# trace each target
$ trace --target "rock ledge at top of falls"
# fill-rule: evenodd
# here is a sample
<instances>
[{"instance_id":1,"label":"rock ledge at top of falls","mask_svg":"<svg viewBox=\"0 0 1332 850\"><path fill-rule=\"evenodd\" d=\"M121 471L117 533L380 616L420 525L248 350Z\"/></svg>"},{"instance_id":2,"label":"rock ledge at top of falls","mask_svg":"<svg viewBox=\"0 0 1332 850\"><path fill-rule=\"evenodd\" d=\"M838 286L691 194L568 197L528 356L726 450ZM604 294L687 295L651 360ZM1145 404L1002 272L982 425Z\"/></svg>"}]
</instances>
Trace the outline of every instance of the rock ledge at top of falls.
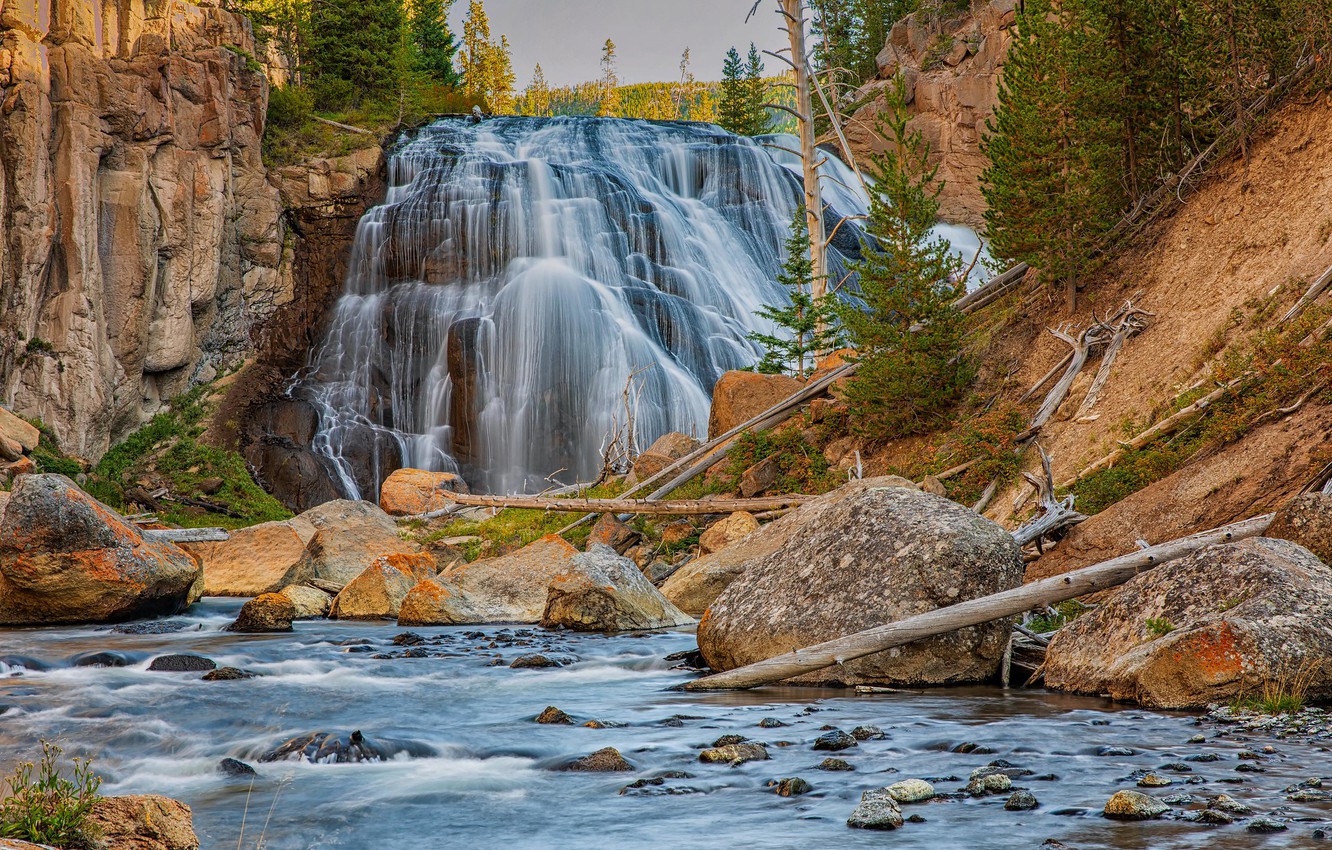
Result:
<instances>
[{"instance_id":1,"label":"rock ledge at top of falls","mask_svg":"<svg viewBox=\"0 0 1332 850\"><path fill-rule=\"evenodd\" d=\"M1228 702L1243 694L1260 694L1266 684L1308 676L1308 699L1315 701L1332 697L1332 669L1320 661L1332 654L1332 569L1307 550L1290 541L1258 538L1208 548L1141 574L1109 592L1098 608L1077 618L1054 635L1045 660L1045 682L1050 689L1096 694L1157 708L1199 708L1215 702Z\"/></svg>"},{"instance_id":2,"label":"rock ledge at top of falls","mask_svg":"<svg viewBox=\"0 0 1332 850\"><path fill-rule=\"evenodd\" d=\"M705 612L698 629L699 649L713 670L724 671L928 611L1017 587L1024 576L1021 552L1011 535L998 525L949 500L906 487L861 487L821 511L817 520L787 531L787 541L769 554L747 565ZM838 684L939 685L981 681L995 675L1010 632L1010 621L1005 619L915 642L790 680L799 684Z\"/></svg>"},{"instance_id":3,"label":"rock ledge at top of falls","mask_svg":"<svg viewBox=\"0 0 1332 850\"><path fill-rule=\"evenodd\" d=\"M189 554L172 544L147 540L115 511L88 495L64 475L44 474L19 477L0 523L0 625L104 623L180 612L202 592L201 568Z\"/></svg>"}]
</instances>

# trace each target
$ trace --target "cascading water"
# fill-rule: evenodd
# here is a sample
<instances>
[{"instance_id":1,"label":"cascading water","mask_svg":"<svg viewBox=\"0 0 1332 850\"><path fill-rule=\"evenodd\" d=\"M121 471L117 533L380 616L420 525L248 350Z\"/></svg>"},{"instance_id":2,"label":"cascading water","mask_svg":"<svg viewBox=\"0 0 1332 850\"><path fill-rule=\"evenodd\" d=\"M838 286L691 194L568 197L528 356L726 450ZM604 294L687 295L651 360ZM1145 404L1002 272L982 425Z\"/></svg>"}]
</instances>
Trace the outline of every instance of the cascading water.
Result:
<instances>
[{"instance_id":1,"label":"cascading water","mask_svg":"<svg viewBox=\"0 0 1332 850\"><path fill-rule=\"evenodd\" d=\"M712 386L723 371L749 366L762 354L746 335L774 330L754 312L787 296L774 281L800 190L796 174L776 147L734 136L710 125L587 118L501 118L478 123L439 121L402 142L389 161L389 196L360 222L346 284L325 339L296 392L314 403L321 417L315 448L332 459L348 496L374 495L386 474L400 466L461 473L473 488L499 493L541 489L555 473L565 482L595 477L608 435L625 421L624 389L632 383L634 429L640 446L669 431L705 432ZM837 190L830 194L829 224L864 212L867 202L843 165L829 158ZM842 280L859 246L855 227L843 226L829 253L830 277Z\"/></svg>"}]
</instances>

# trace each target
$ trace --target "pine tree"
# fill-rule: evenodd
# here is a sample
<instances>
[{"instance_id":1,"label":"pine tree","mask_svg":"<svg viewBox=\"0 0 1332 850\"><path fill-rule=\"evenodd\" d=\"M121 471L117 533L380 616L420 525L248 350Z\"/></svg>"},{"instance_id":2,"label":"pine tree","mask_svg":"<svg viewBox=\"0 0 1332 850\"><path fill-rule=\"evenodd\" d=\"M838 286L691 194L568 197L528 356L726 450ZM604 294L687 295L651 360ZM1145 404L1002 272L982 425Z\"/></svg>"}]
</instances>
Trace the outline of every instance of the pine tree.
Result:
<instances>
[{"instance_id":1,"label":"pine tree","mask_svg":"<svg viewBox=\"0 0 1332 850\"><path fill-rule=\"evenodd\" d=\"M515 104L514 88L516 77L513 71L509 43L503 34L498 43L492 41L488 18L481 0L471 0L463 31L463 50L461 57L463 88L467 94L483 99L492 113L512 114Z\"/></svg>"},{"instance_id":2,"label":"pine tree","mask_svg":"<svg viewBox=\"0 0 1332 850\"><path fill-rule=\"evenodd\" d=\"M606 117L614 117L620 115L619 88L619 83L615 68L616 54L616 46L611 39L607 38L603 46L601 60L602 77L601 82L601 97L597 116Z\"/></svg>"},{"instance_id":3,"label":"pine tree","mask_svg":"<svg viewBox=\"0 0 1332 850\"><path fill-rule=\"evenodd\" d=\"M763 78L764 65L755 44L751 42L745 68L745 131L742 135L757 136L769 132L770 122L765 104L767 100L767 85Z\"/></svg>"},{"instance_id":4,"label":"pine tree","mask_svg":"<svg viewBox=\"0 0 1332 850\"><path fill-rule=\"evenodd\" d=\"M532 80L525 92L524 97L523 114L540 117L547 117L552 114L551 93L542 68L539 63L535 66Z\"/></svg>"},{"instance_id":5,"label":"pine tree","mask_svg":"<svg viewBox=\"0 0 1332 850\"><path fill-rule=\"evenodd\" d=\"M401 45L405 21L399 0L325 0L312 8L306 58L316 86L322 84L326 91L339 90L355 101L360 94L381 95L396 91L399 84L396 55Z\"/></svg>"},{"instance_id":6,"label":"pine tree","mask_svg":"<svg viewBox=\"0 0 1332 850\"><path fill-rule=\"evenodd\" d=\"M515 92L516 76L512 68L511 48L506 35L502 34L498 44L491 44L487 78L487 103L492 113L499 114L512 114L515 110Z\"/></svg>"},{"instance_id":7,"label":"pine tree","mask_svg":"<svg viewBox=\"0 0 1332 850\"><path fill-rule=\"evenodd\" d=\"M981 178L988 207L985 216L994 254L1031 264L1047 282L1063 285L1069 311L1075 308L1078 282L1089 268L1097 243L1113 223L1124 202L1118 162L1121 152L1110 107L1115 77L1102 46L1089 38L1076 17L1074 0L1063 3L1057 16L1051 0L1027 0L1006 63L996 111L981 147L991 163Z\"/></svg>"},{"instance_id":8,"label":"pine tree","mask_svg":"<svg viewBox=\"0 0 1332 850\"><path fill-rule=\"evenodd\" d=\"M860 305L853 300L838 302L837 312L861 365L843 393L862 432L888 439L923 432L941 420L966 389L975 371L963 354L965 319L952 305L966 285L955 278L961 265L944 239L931 236L939 208L938 196L942 188L919 132L908 130L904 85L899 78L888 95L888 107L880 116L879 134L889 142L888 149L872 158L869 171L875 182L866 229L868 237L863 261L858 265Z\"/></svg>"},{"instance_id":9,"label":"pine tree","mask_svg":"<svg viewBox=\"0 0 1332 850\"><path fill-rule=\"evenodd\" d=\"M741 135L748 135L749 102L749 93L744 77L745 65L737 49L733 47L727 52L723 67L723 77L720 88L720 96L717 110L718 114L718 124L727 131Z\"/></svg>"},{"instance_id":10,"label":"pine tree","mask_svg":"<svg viewBox=\"0 0 1332 850\"><path fill-rule=\"evenodd\" d=\"M791 227L791 232L785 246L787 258L776 280L789 291L790 306L766 306L756 311L758 315L773 322L790 335L777 336L755 332L748 335L749 339L764 346L766 352L757 367L759 371L770 373L788 373L803 379L812 371L817 357L836 348L840 334L834 328L833 310L827 298L817 299L813 296L813 267L809 252L809 237L805 210L797 207Z\"/></svg>"},{"instance_id":11,"label":"pine tree","mask_svg":"<svg viewBox=\"0 0 1332 850\"><path fill-rule=\"evenodd\" d=\"M449 86L458 86L460 77L454 65L454 58L458 48L456 40L448 25L447 14L454 0L408 0L407 8L411 35L415 53L415 68L429 76L433 81Z\"/></svg>"}]
</instances>

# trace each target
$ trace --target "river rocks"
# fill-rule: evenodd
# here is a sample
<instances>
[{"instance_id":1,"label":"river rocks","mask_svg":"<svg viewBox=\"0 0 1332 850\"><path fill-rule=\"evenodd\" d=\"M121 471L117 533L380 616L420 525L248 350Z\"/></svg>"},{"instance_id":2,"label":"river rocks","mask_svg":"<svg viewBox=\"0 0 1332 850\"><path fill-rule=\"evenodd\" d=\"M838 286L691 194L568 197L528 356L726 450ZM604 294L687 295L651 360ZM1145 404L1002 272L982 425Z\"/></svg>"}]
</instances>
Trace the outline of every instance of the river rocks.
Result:
<instances>
[{"instance_id":1,"label":"river rocks","mask_svg":"<svg viewBox=\"0 0 1332 850\"><path fill-rule=\"evenodd\" d=\"M699 540L700 551L704 554L711 554L743 539L759 529L759 523L750 512L738 511L712 525L701 534Z\"/></svg>"},{"instance_id":2,"label":"river rocks","mask_svg":"<svg viewBox=\"0 0 1332 850\"><path fill-rule=\"evenodd\" d=\"M1034 809L1039 805L1037 798L1030 791L1022 790L1018 790L1013 792L1003 805L1005 809L1011 811L1026 811Z\"/></svg>"},{"instance_id":3,"label":"river rocks","mask_svg":"<svg viewBox=\"0 0 1332 850\"><path fill-rule=\"evenodd\" d=\"M307 761L311 763L352 763L384 761L405 750L369 741L359 729L347 735L319 731L297 736L262 755L258 761L265 763L281 761Z\"/></svg>"},{"instance_id":4,"label":"river rocks","mask_svg":"<svg viewBox=\"0 0 1332 850\"><path fill-rule=\"evenodd\" d=\"M1120 820L1146 820L1159 817L1171 810L1168 805L1157 799L1135 791L1122 790L1115 793L1106 803L1103 812L1105 817Z\"/></svg>"},{"instance_id":5,"label":"river rocks","mask_svg":"<svg viewBox=\"0 0 1332 850\"><path fill-rule=\"evenodd\" d=\"M736 766L751 761L770 759L766 746L752 742L741 742L706 748L699 753L699 761L706 763L718 763Z\"/></svg>"},{"instance_id":6,"label":"river rocks","mask_svg":"<svg viewBox=\"0 0 1332 850\"><path fill-rule=\"evenodd\" d=\"M248 633L290 632L296 613L295 606L289 597L276 593L266 593L249 600L243 605L235 621L227 627L228 631Z\"/></svg>"},{"instance_id":7,"label":"river rocks","mask_svg":"<svg viewBox=\"0 0 1332 850\"><path fill-rule=\"evenodd\" d=\"M386 513L395 516L409 516L440 510L455 504L439 493L443 492L468 493L468 488L460 476L446 472L432 472L407 468L400 468L391 473L381 486L379 505Z\"/></svg>"},{"instance_id":8,"label":"river rocks","mask_svg":"<svg viewBox=\"0 0 1332 850\"><path fill-rule=\"evenodd\" d=\"M184 548L199 560L203 569L205 595L250 597L278 591L283 587L285 578L301 559L310 535L303 536L297 526L290 521L263 523L231 532L228 541L183 544Z\"/></svg>"},{"instance_id":9,"label":"river rocks","mask_svg":"<svg viewBox=\"0 0 1332 850\"><path fill-rule=\"evenodd\" d=\"M330 612L331 618L369 620L397 618L402 602L413 587L435 575L437 567L433 557L426 552L379 555L369 567L354 579L334 598Z\"/></svg>"},{"instance_id":10,"label":"river rocks","mask_svg":"<svg viewBox=\"0 0 1332 850\"><path fill-rule=\"evenodd\" d=\"M899 803L912 803L923 802L934 798L937 794L932 784L924 780L918 779L908 779L892 784L886 789L895 801Z\"/></svg>"},{"instance_id":11,"label":"river rocks","mask_svg":"<svg viewBox=\"0 0 1332 850\"><path fill-rule=\"evenodd\" d=\"M1313 493L1299 496L1279 508L1265 536L1291 541L1307 548L1325 563L1332 564L1332 494Z\"/></svg>"},{"instance_id":12,"label":"river rocks","mask_svg":"<svg viewBox=\"0 0 1332 850\"><path fill-rule=\"evenodd\" d=\"M446 570L434 579L421 582L408 593L399 610L399 624L405 626L504 623L538 623L545 609L550 581L568 568L579 551L556 535L548 535L510 554L496 558L480 560Z\"/></svg>"},{"instance_id":13,"label":"river rocks","mask_svg":"<svg viewBox=\"0 0 1332 850\"><path fill-rule=\"evenodd\" d=\"M818 737L815 741L812 748L815 750L830 751L834 752L859 746L857 740L846 732L839 730L832 730Z\"/></svg>"},{"instance_id":14,"label":"river rocks","mask_svg":"<svg viewBox=\"0 0 1332 850\"><path fill-rule=\"evenodd\" d=\"M608 547L595 544L587 552L576 555L565 570L551 580L541 624L546 627L560 626L577 631L602 631L611 632L667 628L691 624L692 619L677 608L654 587L632 562L618 555Z\"/></svg>"},{"instance_id":15,"label":"river rocks","mask_svg":"<svg viewBox=\"0 0 1332 850\"><path fill-rule=\"evenodd\" d=\"M541 713L534 718L535 723L548 725L573 725L573 719L565 712L554 706L547 706Z\"/></svg>"},{"instance_id":16,"label":"river rocks","mask_svg":"<svg viewBox=\"0 0 1332 850\"><path fill-rule=\"evenodd\" d=\"M280 585L308 583L314 578L335 586L345 586L367 569L380 556L392 554L413 554L420 551L420 547L401 538L395 522L383 511L372 503L340 500L300 515L318 529L307 545L300 561L282 580Z\"/></svg>"},{"instance_id":17,"label":"river rocks","mask_svg":"<svg viewBox=\"0 0 1332 850\"><path fill-rule=\"evenodd\" d=\"M258 776L257 772L253 767L246 763L236 759L228 757L221 760L218 765L218 771L226 776L244 778Z\"/></svg>"},{"instance_id":18,"label":"river rocks","mask_svg":"<svg viewBox=\"0 0 1332 850\"><path fill-rule=\"evenodd\" d=\"M104 846L123 850L198 850L200 843L194 831L190 806L175 800L157 795L135 795L101 798L94 805L89 819L99 833Z\"/></svg>"},{"instance_id":19,"label":"river rocks","mask_svg":"<svg viewBox=\"0 0 1332 850\"><path fill-rule=\"evenodd\" d=\"M876 487L858 491L823 511L817 523L810 523L773 553L749 566L714 602L698 626L699 648L713 670L727 670L910 616L1015 587L1021 582L1023 567L1019 547L1003 528L948 500L903 487ZM995 674L1009 635L1010 623L1003 620L912 643L791 680L803 684L944 684L983 680Z\"/></svg>"},{"instance_id":20,"label":"river rocks","mask_svg":"<svg viewBox=\"0 0 1332 850\"><path fill-rule=\"evenodd\" d=\"M199 565L176 545L145 540L138 529L60 474L27 475L18 479L0 525L0 624L9 625L115 622L183 611L192 600L191 592L200 576Z\"/></svg>"},{"instance_id":21,"label":"river rocks","mask_svg":"<svg viewBox=\"0 0 1332 850\"><path fill-rule=\"evenodd\" d=\"M997 773L973 777L965 788L966 793L975 797L1005 793L1012 789L1012 782L1010 777L1001 773Z\"/></svg>"},{"instance_id":22,"label":"river rocks","mask_svg":"<svg viewBox=\"0 0 1332 850\"><path fill-rule=\"evenodd\" d=\"M747 371L728 371L720 377L714 387L707 435L712 439L732 429L800 391L804 385L799 380L785 375L760 373Z\"/></svg>"},{"instance_id":23,"label":"river rocks","mask_svg":"<svg viewBox=\"0 0 1332 850\"><path fill-rule=\"evenodd\" d=\"M205 674L202 678L203 681L241 681L255 678L257 674L234 667L227 666L213 670Z\"/></svg>"},{"instance_id":24,"label":"river rocks","mask_svg":"<svg viewBox=\"0 0 1332 850\"><path fill-rule=\"evenodd\" d=\"M783 797L793 797L802 795L811 792L813 789L809 783L800 777L790 777L781 779L773 784L774 789L776 794Z\"/></svg>"},{"instance_id":25,"label":"river rocks","mask_svg":"<svg viewBox=\"0 0 1332 850\"><path fill-rule=\"evenodd\" d=\"M900 807L887 787L863 792L861 800L848 819L847 826L852 828L880 830L890 830L900 828L904 823Z\"/></svg>"},{"instance_id":26,"label":"river rocks","mask_svg":"<svg viewBox=\"0 0 1332 850\"><path fill-rule=\"evenodd\" d=\"M600 514L589 533L588 540L589 546L595 543L606 545L622 555L632 547L641 537L640 533L611 513Z\"/></svg>"},{"instance_id":27,"label":"river rocks","mask_svg":"<svg viewBox=\"0 0 1332 850\"><path fill-rule=\"evenodd\" d=\"M172 654L154 658L147 669L151 671L162 672L201 672L214 670L217 665L210 659L201 656L189 654Z\"/></svg>"},{"instance_id":28,"label":"river rocks","mask_svg":"<svg viewBox=\"0 0 1332 850\"><path fill-rule=\"evenodd\" d=\"M289 585L281 589L280 593L293 603L293 619L297 620L327 617L331 609L334 596L320 589L306 585Z\"/></svg>"},{"instance_id":29,"label":"river rocks","mask_svg":"<svg viewBox=\"0 0 1332 850\"><path fill-rule=\"evenodd\" d=\"M831 757L827 757L816 768L822 770L836 772L854 771L855 767L843 759Z\"/></svg>"},{"instance_id":30,"label":"river rocks","mask_svg":"<svg viewBox=\"0 0 1332 850\"><path fill-rule=\"evenodd\" d=\"M1265 684L1292 678L1305 666L1309 677L1308 698L1318 700L1332 696L1332 668L1318 662L1332 652L1332 570L1307 550L1288 541L1259 538L1208 548L1140 575L1107 595L1099 608L1081 616L1055 634L1046 657L1046 685L1057 690L1107 695L1159 708L1196 708L1215 702L1229 702L1242 693L1261 693Z\"/></svg>"},{"instance_id":31,"label":"river rocks","mask_svg":"<svg viewBox=\"0 0 1332 850\"><path fill-rule=\"evenodd\" d=\"M593 753L571 761L560 767L560 770L576 772L627 772L636 769L613 747L605 747Z\"/></svg>"},{"instance_id":32,"label":"river rocks","mask_svg":"<svg viewBox=\"0 0 1332 850\"><path fill-rule=\"evenodd\" d=\"M739 540L713 553L690 561L670 576L662 586L662 593L682 610L693 616L700 616L734 580L752 564L775 552L793 538L800 536L802 528L818 526L826 512L849 497L872 487L895 486L915 487L912 482L892 475L852 482L800 506L797 510L761 527Z\"/></svg>"}]
</instances>

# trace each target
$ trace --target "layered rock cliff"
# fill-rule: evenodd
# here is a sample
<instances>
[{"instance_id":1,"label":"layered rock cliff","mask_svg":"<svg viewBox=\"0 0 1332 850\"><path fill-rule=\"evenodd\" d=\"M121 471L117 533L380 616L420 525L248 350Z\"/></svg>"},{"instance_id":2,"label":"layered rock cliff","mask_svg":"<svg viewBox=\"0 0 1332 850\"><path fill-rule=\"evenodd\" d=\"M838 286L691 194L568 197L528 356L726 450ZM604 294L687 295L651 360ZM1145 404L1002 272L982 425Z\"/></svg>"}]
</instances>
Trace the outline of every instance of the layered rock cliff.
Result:
<instances>
[{"instance_id":1,"label":"layered rock cliff","mask_svg":"<svg viewBox=\"0 0 1332 850\"><path fill-rule=\"evenodd\" d=\"M268 89L248 21L208 4L193 5L173 0L0 0L0 316L0 400L20 413L45 419L71 453L95 458L194 382L236 365L247 353L251 329L292 298L292 274L280 272L283 256L282 203L261 162L261 141Z\"/></svg>"},{"instance_id":2,"label":"layered rock cliff","mask_svg":"<svg viewBox=\"0 0 1332 850\"><path fill-rule=\"evenodd\" d=\"M997 104L1001 69L1012 39L1011 29L1016 19L1017 0L978 0L969 13L946 16L935 10L920 10L895 23L878 58L879 78L861 87L854 100L863 104L847 123L846 132L853 153L862 159L885 146L884 140L876 133L876 116L884 107L883 95L896 77L904 81L911 129L919 131L931 150L931 164L937 164L944 188L940 197L942 217L955 222L981 227L985 204L980 189L980 176L988 163L980 151L980 142Z\"/></svg>"}]
</instances>

